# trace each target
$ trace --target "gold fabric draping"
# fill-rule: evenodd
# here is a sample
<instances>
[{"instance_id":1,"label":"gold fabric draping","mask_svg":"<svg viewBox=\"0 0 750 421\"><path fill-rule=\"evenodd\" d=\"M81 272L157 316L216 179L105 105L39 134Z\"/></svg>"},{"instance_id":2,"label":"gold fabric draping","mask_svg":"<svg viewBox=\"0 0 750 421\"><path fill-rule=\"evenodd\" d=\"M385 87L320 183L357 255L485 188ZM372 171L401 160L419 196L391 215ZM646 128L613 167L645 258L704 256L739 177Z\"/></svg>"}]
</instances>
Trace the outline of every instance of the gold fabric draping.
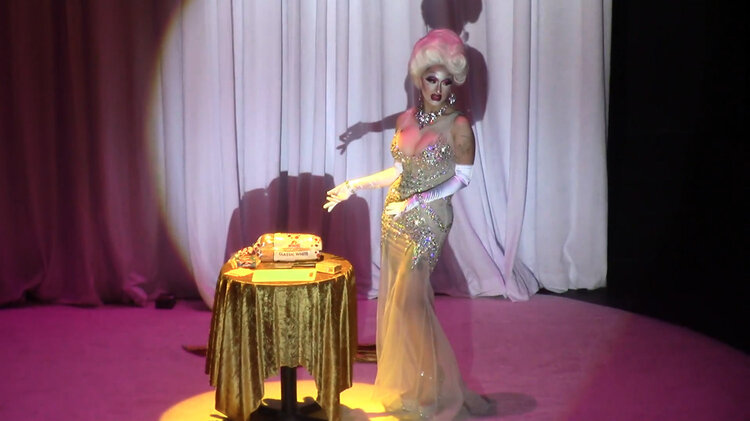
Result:
<instances>
[{"instance_id":1,"label":"gold fabric draping","mask_svg":"<svg viewBox=\"0 0 750 421\"><path fill-rule=\"evenodd\" d=\"M355 281L351 264L343 258L324 253L324 259L342 264L342 271L336 274L317 273L316 281L304 283L252 283L252 276L237 278L225 274L233 267L231 260L223 266L217 284L209 339L206 369L211 385L216 387L216 409L234 420L249 420L252 412L258 408L263 397L265 379L278 373L281 366L305 367L314 378L318 389L318 402L331 421L340 419L339 394L352 385L352 365L357 346L356 301Z\"/></svg>"}]
</instances>

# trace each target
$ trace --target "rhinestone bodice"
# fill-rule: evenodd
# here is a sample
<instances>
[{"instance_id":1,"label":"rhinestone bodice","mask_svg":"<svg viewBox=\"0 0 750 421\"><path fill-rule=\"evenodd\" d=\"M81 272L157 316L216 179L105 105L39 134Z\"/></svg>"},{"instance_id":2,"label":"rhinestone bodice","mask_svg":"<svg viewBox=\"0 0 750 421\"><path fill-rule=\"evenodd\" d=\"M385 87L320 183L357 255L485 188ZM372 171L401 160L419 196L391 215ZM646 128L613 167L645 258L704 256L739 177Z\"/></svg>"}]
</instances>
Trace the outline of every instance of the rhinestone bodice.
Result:
<instances>
[{"instance_id":1,"label":"rhinestone bodice","mask_svg":"<svg viewBox=\"0 0 750 421\"><path fill-rule=\"evenodd\" d=\"M443 136L439 136L436 143L431 144L413 156L406 156L398 147L395 138L391 145L391 152L395 160L400 161L403 167L403 171L398 181L396 190L401 201L416 193L422 192L431 189L454 175L455 161L452 147L447 142Z\"/></svg>"},{"instance_id":2,"label":"rhinestone bodice","mask_svg":"<svg viewBox=\"0 0 750 421\"><path fill-rule=\"evenodd\" d=\"M427 191L445 181L454 175L455 167L455 158L450 130L456 115L444 117L431 126L427 126L420 130L420 137L427 135L435 136L435 141L412 155L405 154L398 146L398 132L394 137L391 144L391 152L395 160L402 164L403 170L400 176L391 186L385 200L386 205L390 203L405 200L417 193ZM406 236L413 247L412 260L412 267L416 267L424 259L433 269L452 223L452 213L451 198L448 197L422 204L396 218L383 213L381 220L382 232L381 241L387 240L389 236Z\"/></svg>"}]
</instances>

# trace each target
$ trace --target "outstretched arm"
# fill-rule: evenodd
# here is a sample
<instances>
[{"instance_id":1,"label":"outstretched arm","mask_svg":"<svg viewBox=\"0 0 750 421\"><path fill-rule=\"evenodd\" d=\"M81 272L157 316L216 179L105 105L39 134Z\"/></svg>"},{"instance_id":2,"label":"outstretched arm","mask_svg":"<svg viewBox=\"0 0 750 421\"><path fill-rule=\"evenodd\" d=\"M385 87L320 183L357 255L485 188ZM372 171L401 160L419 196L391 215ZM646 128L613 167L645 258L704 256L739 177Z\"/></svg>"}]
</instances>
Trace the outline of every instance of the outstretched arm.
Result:
<instances>
[{"instance_id":1,"label":"outstretched arm","mask_svg":"<svg viewBox=\"0 0 750 421\"><path fill-rule=\"evenodd\" d=\"M337 204L347 199L358 190L381 188L391 185L398 177L402 173L402 168L400 162L396 162L394 166L382 171L360 178L345 181L327 192L327 202L322 206L330 212Z\"/></svg>"}]
</instances>

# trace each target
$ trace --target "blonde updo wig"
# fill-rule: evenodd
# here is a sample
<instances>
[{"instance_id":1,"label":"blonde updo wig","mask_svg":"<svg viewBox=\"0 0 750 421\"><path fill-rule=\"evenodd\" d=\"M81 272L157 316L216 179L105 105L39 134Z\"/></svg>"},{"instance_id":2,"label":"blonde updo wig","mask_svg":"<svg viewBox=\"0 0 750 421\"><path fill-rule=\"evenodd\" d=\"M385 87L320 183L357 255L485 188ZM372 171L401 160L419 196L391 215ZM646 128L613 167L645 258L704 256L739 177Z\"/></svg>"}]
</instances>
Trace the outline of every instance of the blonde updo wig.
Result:
<instances>
[{"instance_id":1,"label":"blonde updo wig","mask_svg":"<svg viewBox=\"0 0 750 421\"><path fill-rule=\"evenodd\" d=\"M464 46L462 41L456 33L448 29L436 29L429 32L422 38L415 43L409 63L409 73L413 83L418 87L423 73L429 68L435 65L443 65L452 76L455 84L460 85L465 82L468 71L468 66L464 51Z\"/></svg>"}]
</instances>

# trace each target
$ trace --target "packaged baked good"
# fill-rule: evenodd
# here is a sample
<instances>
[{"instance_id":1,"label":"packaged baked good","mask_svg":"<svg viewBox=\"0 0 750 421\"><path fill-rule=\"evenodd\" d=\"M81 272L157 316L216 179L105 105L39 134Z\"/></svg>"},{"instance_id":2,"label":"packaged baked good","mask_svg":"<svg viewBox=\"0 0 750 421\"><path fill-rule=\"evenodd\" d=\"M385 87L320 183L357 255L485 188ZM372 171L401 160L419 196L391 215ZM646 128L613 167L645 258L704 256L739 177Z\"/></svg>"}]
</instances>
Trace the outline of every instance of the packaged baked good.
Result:
<instances>
[{"instance_id":1,"label":"packaged baked good","mask_svg":"<svg viewBox=\"0 0 750 421\"><path fill-rule=\"evenodd\" d=\"M322 241L319 236L311 234L295 233L270 233L260 236L254 245L255 253L262 262L291 262L298 261L319 260L322 248Z\"/></svg>"}]
</instances>

